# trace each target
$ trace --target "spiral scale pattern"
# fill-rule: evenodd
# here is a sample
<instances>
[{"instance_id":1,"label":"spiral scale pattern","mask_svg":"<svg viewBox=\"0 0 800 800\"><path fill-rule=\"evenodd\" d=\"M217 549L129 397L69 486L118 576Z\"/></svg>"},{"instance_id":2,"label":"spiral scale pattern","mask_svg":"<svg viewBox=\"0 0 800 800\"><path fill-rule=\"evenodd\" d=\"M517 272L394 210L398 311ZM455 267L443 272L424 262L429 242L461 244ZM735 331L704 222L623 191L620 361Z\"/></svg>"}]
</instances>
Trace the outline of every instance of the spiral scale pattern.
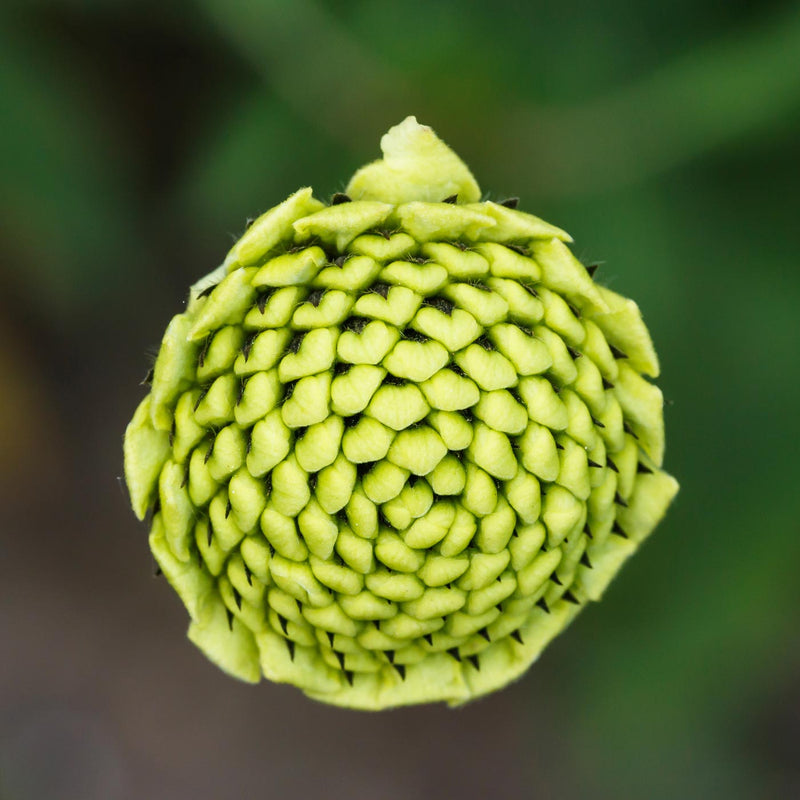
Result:
<instances>
[{"instance_id":1,"label":"spiral scale pattern","mask_svg":"<svg viewBox=\"0 0 800 800\"><path fill-rule=\"evenodd\" d=\"M190 638L220 667L243 680L289 681L319 700L366 709L440 700L456 705L498 688L519 676L588 601L597 600L615 573L662 517L678 486L661 468L664 445L661 391L644 377L659 373L655 352L635 304L597 284L567 248L568 234L506 204L473 201L469 189L455 196L395 203L338 195L326 206L304 188L257 220L233 248L224 265L194 287L187 309L170 321L152 374L151 387L125 433L126 477L137 516L150 516L152 552L191 615Z\"/></svg>"}]
</instances>

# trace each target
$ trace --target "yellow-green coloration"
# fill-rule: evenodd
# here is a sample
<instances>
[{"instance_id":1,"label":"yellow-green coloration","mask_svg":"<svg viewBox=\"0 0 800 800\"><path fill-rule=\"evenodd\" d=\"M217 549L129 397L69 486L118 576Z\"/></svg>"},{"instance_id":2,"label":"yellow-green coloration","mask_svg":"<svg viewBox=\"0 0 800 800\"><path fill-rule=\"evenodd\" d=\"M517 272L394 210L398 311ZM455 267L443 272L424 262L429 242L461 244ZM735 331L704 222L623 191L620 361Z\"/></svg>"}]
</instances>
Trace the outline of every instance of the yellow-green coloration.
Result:
<instances>
[{"instance_id":1,"label":"yellow-green coloration","mask_svg":"<svg viewBox=\"0 0 800 800\"><path fill-rule=\"evenodd\" d=\"M656 355L636 304L598 285L567 247L568 234L506 203L483 202L471 172L432 131L409 118L383 136L384 158L356 172L346 192L327 206L303 188L254 222L218 269L193 287L187 310L170 321L154 368L151 391L134 414L125 437L125 472L136 515L152 514L150 544L156 560L190 612L189 638L225 671L246 681L291 682L316 699L364 710L442 700L456 706L517 679L589 600L596 601L619 568L658 523L678 488L661 468L664 446L661 392L645 378L659 374Z\"/></svg>"}]
</instances>

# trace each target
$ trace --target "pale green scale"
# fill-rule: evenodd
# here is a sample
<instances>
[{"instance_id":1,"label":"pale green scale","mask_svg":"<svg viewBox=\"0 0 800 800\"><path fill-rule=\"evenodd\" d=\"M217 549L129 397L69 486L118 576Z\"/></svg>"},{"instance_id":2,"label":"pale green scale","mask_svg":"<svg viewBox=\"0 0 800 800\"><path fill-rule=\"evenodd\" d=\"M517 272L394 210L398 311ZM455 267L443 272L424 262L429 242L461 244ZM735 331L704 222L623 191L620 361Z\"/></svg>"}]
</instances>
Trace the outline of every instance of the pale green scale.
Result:
<instances>
[{"instance_id":1,"label":"pale green scale","mask_svg":"<svg viewBox=\"0 0 800 800\"><path fill-rule=\"evenodd\" d=\"M525 406L518 402L510 392L504 389L482 392L479 402L472 409L475 416L495 430L514 435L520 435L524 430L528 421L528 414Z\"/></svg>"},{"instance_id":2,"label":"pale green scale","mask_svg":"<svg viewBox=\"0 0 800 800\"><path fill-rule=\"evenodd\" d=\"M323 293L317 304L310 302L305 302L298 307L292 317L291 323L294 328L301 329L312 329L338 325L346 318L354 303L353 299L350 293L334 289Z\"/></svg>"},{"instance_id":3,"label":"pale green scale","mask_svg":"<svg viewBox=\"0 0 800 800\"><path fill-rule=\"evenodd\" d=\"M246 456L247 444L247 437L244 430L236 424L230 424L219 431L214 439L211 454L208 458L208 472L215 481L220 482L225 480L244 464Z\"/></svg>"},{"instance_id":4,"label":"pale green scale","mask_svg":"<svg viewBox=\"0 0 800 800\"><path fill-rule=\"evenodd\" d=\"M444 346L437 341L431 340L420 342L401 338L394 346L387 356L382 360L382 364L391 375L417 383L422 383L430 378L447 364L450 358L450 354Z\"/></svg>"},{"instance_id":5,"label":"pale green scale","mask_svg":"<svg viewBox=\"0 0 800 800\"><path fill-rule=\"evenodd\" d=\"M333 365L336 355L338 335L338 330L334 328L318 328L304 334L296 352L289 352L279 361L278 374L280 381L284 384L309 376L328 371Z\"/></svg>"},{"instance_id":6,"label":"pale green scale","mask_svg":"<svg viewBox=\"0 0 800 800\"><path fill-rule=\"evenodd\" d=\"M448 272L443 266L433 263L418 264L405 261L396 261L383 268L378 277L380 281L405 287L420 295L433 295L448 283Z\"/></svg>"},{"instance_id":7,"label":"pale green scale","mask_svg":"<svg viewBox=\"0 0 800 800\"><path fill-rule=\"evenodd\" d=\"M517 384L518 376L513 364L499 352L492 350L488 350L480 344L473 344L454 354L454 360L469 377L473 379L480 389L485 392L513 387Z\"/></svg>"},{"instance_id":8,"label":"pale green scale","mask_svg":"<svg viewBox=\"0 0 800 800\"><path fill-rule=\"evenodd\" d=\"M207 457L212 445L209 440L197 447L192 453L189 463L189 494L193 504L198 508L204 508L219 489L219 483L212 477L208 468Z\"/></svg>"},{"instance_id":9,"label":"pale green scale","mask_svg":"<svg viewBox=\"0 0 800 800\"><path fill-rule=\"evenodd\" d=\"M206 343L202 345L196 371L197 380L204 383L230 370L241 350L245 339L244 329L237 325L230 325L208 334Z\"/></svg>"},{"instance_id":10,"label":"pale green scale","mask_svg":"<svg viewBox=\"0 0 800 800\"><path fill-rule=\"evenodd\" d=\"M297 525L303 539L311 554L322 560L330 559L338 536L338 526L334 518L326 512L315 499L311 498L297 515Z\"/></svg>"},{"instance_id":11,"label":"pale green scale","mask_svg":"<svg viewBox=\"0 0 800 800\"><path fill-rule=\"evenodd\" d=\"M252 278L252 286L257 288L264 287L281 287L306 285L316 275L328 259L321 247L309 247L296 252L291 252L276 256L259 269Z\"/></svg>"},{"instance_id":12,"label":"pale green scale","mask_svg":"<svg viewBox=\"0 0 800 800\"><path fill-rule=\"evenodd\" d=\"M409 470L388 461L378 461L362 479L362 486L365 496L375 504L385 504L399 495L411 474Z\"/></svg>"},{"instance_id":13,"label":"pale green scale","mask_svg":"<svg viewBox=\"0 0 800 800\"><path fill-rule=\"evenodd\" d=\"M340 362L359 365L379 365L388 352L392 349L399 338L400 334L396 327L387 324L378 318L366 324L362 330L358 332L354 330L344 330L338 340L337 355Z\"/></svg>"},{"instance_id":14,"label":"pale green scale","mask_svg":"<svg viewBox=\"0 0 800 800\"><path fill-rule=\"evenodd\" d=\"M307 427L325 419L329 413L329 403L331 376L327 371L319 374L303 377L298 380L290 397L286 400L281 408L281 413L283 420L288 427L293 428Z\"/></svg>"},{"instance_id":15,"label":"pale green scale","mask_svg":"<svg viewBox=\"0 0 800 800\"><path fill-rule=\"evenodd\" d=\"M411 327L428 337L441 343L450 352L455 352L465 347L481 335L483 330L474 317L463 309L455 308L447 314L431 306L426 306L421 308L414 317Z\"/></svg>"},{"instance_id":16,"label":"pale green scale","mask_svg":"<svg viewBox=\"0 0 800 800\"><path fill-rule=\"evenodd\" d=\"M331 415L321 422L309 426L303 435L296 441L295 452L299 464L306 472L313 473L318 472L334 463L339 455L344 429L342 417Z\"/></svg>"},{"instance_id":17,"label":"pale green scale","mask_svg":"<svg viewBox=\"0 0 800 800\"><path fill-rule=\"evenodd\" d=\"M356 301L353 308L353 314L383 321L387 324L401 329L407 325L415 315L422 301L422 296L404 286L391 286L386 292L386 297L377 291L368 291L362 294Z\"/></svg>"},{"instance_id":18,"label":"pale green scale","mask_svg":"<svg viewBox=\"0 0 800 800\"><path fill-rule=\"evenodd\" d=\"M208 512L214 539L226 553L230 553L241 541L246 533L239 527L230 511L227 491L223 487L211 500L208 507Z\"/></svg>"},{"instance_id":19,"label":"pale green scale","mask_svg":"<svg viewBox=\"0 0 800 800\"><path fill-rule=\"evenodd\" d=\"M400 431L425 418L430 409L422 393L418 387L412 384L407 384L402 386L386 385L381 386L373 396L365 412L393 430Z\"/></svg>"},{"instance_id":20,"label":"pale green scale","mask_svg":"<svg viewBox=\"0 0 800 800\"><path fill-rule=\"evenodd\" d=\"M240 393L234 408L234 419L239 426L246 427L254 424L265 417L276 408L283 395L283 390L277 370L273 369L266 372L260 372L243 379L240 384Z\"/></svg>"},{"instance_id":21,"label":"pale green scale","mask_svg":"<svg viewBox=\"0 0 800 800\"><path fill-rule=\"evenodd\" d=\"M345 457L343 453L339 452L332 464L319 471L315 491L315 495L322 508L329 514L334 514L342 510L350 503L357 482L357 471L355 465Z\"/></svg>"},{"instance_id":22,"label":"pale green scale","mask_svg":"<svg viewBox=\"0 0 800 800\"><path fill-rule=\"evenodd\" d=\"M281 329L288 324L297 306L305 296L307 292L303 287L293 286L276 289L269 288L258 296L256 304L245 315L243 323L245 329L253 330L270 329ZM291 331L280 331L289 337Z\"/></svg>"},{"instance_id":23,"label":"pale green scale","mask_svg":"<svg viewBox=\"0 0 800 800\"><path fill-rule=\"evenodd\" d=\"M312 287L340 290L352 300L352 294L372 284L378 276L382 269L382 263L369 255L355 255L346 259L342 266L330 265L322 269L312 280ZM367 237L360 237L355 241L359 241ZM348 310L352 307L352 303L349 304Z\"/></svg>"}]
</instances>

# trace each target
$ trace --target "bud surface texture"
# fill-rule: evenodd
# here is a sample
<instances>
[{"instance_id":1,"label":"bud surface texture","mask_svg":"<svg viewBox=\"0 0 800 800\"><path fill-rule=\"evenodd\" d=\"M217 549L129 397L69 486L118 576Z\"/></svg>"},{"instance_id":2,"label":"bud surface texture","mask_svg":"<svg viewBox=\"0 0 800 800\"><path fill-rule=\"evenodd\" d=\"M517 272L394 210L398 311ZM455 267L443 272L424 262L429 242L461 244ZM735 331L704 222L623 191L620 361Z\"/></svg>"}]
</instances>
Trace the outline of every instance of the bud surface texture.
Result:
<instances>
[{"instance_id":1,"label":"bud surface texture","mask_svg":"<svg viewBox=\"0 0 800 800\"><path fill-rule=\"evenodd\" d=\"M599 285L571 252L569 234L506 203L481 202L480 188L464 163L429 129L410 117L382 137L383 158L357 171L346 191L326 206L305 187L254 221L218 269L192 287L188 307L168 324L146 396L125 432L125 472L134 511L143 520L149 511L151 552L190 614L189 638L216 664L241 680L290 682L318 700L365 710L436 701L459 705L517 679L589 601L597 601L619 568L662 518L678 486L661 468L665 446L661 391L648 380L660 372L655 351L635 303Z\"/></svg>"}]
</instances>

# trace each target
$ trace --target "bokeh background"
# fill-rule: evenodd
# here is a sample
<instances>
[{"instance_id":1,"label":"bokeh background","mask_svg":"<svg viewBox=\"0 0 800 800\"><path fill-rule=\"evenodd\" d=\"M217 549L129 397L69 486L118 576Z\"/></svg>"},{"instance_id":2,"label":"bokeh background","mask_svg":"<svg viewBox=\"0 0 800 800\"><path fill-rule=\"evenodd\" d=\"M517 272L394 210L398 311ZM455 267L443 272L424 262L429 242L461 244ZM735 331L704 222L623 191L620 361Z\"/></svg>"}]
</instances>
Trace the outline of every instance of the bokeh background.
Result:
<instances>
[{"instance_id":1,"label":"bokeh background","mask_svg":"<svg viewBox=\"0 0 800 800\"><path fill-rule=\"evenodd\" d=\"M6 0L0 12L0 773L2 800L266 797L394 798L784 798L800 796L800 334L800 4L774 1L674 0L670 3L377 0ZM169 317L180 309L189 284L218 264L247 219L311 182L323 198L342 188L355 167L377 156L379 135L411 112L433 127L463 156L492 197L521 196L523 207L572 232L585 263L601 260L600 280L639 301L662 357L669 468L683 488L667 519L596 607L587 610L517 685L459 711L427 706L372 715L323 707L288 686L238 684L214 668L185 640L186 614L165 582L154 577L144 528L133 519L121 481L121 432L144 391L140 385Z\"/></svg>"}]
</instances>

